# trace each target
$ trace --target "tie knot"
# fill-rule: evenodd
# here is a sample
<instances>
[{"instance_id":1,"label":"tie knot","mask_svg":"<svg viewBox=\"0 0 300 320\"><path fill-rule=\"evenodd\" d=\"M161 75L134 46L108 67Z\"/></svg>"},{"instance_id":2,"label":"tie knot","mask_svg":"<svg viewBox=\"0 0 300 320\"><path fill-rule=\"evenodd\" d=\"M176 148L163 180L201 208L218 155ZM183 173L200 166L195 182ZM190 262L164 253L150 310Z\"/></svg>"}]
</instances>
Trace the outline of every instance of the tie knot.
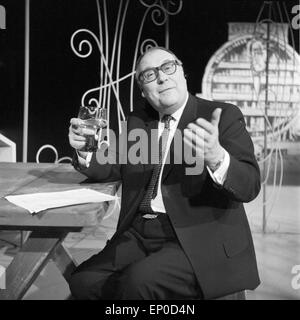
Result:
<instances>
[{"instance_id":1,"label":"tie knot","mask_svg":"<svg viewBox=\"0 0 300 320\"><path fill-rule=\"evenodd\" d=\"M165 126L165 129L170 129L170 121L175 119L170 115L164 115L161 120L162 124L163 122Z\"/></svg>"}]
</instances>

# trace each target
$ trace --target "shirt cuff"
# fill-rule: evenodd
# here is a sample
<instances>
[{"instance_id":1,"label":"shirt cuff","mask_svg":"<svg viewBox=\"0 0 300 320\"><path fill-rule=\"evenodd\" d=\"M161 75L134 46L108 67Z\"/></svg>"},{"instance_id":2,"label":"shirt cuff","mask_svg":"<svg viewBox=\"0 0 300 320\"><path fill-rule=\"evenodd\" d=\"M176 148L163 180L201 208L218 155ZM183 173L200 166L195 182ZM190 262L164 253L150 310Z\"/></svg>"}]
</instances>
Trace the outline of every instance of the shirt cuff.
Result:
<instances>
[{"instance_id":1,"label":"shirt cuff","mask_svg":"<svg viewBox=\"0 0 300 320\"><path fill-rule=\"evenodd\" d=\"M87 156L88 157L84 158L80 156L78 151L76 149L76 153L78 158L78 162L81 166L85 166L87 168L89 167L91 159L93 154L92 152L88 152Z\"/></svg>"},{"instance_id":2,"label":"shirt cuff","mask_svg":"<svg viewBox=\"0 0 300 320\"><path fill-rule=\"evenodd\" d=\"M230 157L228 152L224 149L225 154L224 159L222 163L218 169L216 171L212 172L210 168L207 165L207 169L211 177L215 183L219 185L223 185L227 177L227 174L230 163Z\"/></svg>"}]
</instances>

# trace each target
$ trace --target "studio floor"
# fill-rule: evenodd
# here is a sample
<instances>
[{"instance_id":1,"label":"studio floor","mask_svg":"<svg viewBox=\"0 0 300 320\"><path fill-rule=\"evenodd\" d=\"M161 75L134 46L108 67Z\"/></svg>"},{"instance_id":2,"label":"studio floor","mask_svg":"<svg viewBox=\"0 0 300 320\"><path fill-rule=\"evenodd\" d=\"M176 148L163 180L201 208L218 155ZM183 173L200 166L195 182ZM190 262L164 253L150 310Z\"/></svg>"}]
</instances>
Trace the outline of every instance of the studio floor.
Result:
<instances>
[{"instance_id":1,"label":"studio floor","mask_svg":"<svg viewBox=\"0 0 300 320\"><path fill-rule=\"evenodd\" d=\"M282 187L276 198L276 202L267 204L272 210L267 211L267 222L265 233L262 232L262 193L254 202L245 205L253 235L261 281L261 285L254 291L246 291L247 300L285 300L289 299L296 300L300 299L300 288L293 286L293 278L297 275L292 273L293 266L300 265L300 219L299 215L300 201L300 187ZM114 232L117 220L117 213L104 218L99 226L85 229L80 233L70 233L64 243L78 264L103 248L107 239L111 237ZM50 262L44 269L24 297L23 300L65 300L70 294L68 286L64 279L54 264ZM0 265L7 267L18 249L20 242L20 232L6 231L0 231ZM268 188L268 192L272 192L272 188Z\"/></svg>"}]
</instances>

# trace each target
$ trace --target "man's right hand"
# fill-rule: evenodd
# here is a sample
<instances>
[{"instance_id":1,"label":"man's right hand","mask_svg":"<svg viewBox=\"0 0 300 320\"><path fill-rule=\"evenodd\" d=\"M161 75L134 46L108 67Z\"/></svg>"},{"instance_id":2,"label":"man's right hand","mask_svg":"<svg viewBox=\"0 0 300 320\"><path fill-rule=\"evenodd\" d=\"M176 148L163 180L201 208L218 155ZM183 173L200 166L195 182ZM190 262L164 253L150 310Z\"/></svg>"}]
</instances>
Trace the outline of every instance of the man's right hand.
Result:
<instances>
[{"instance_id":1,"label":"man's right hand","mask_svg":"<svg viewBox=\"0 0 300 320\"><path fill-rule=\"evenodd\" d=\"M79 155L85 159L88 153L88 152L83 151L86 144L86 139L84 135L83 136L83 131L81 127L80 126L82 120L78 118L72 118L70 121L69 133L68 138L69 136L69 142L72 147L78 151L79 151Z\"/></svg>"}]
</instances>

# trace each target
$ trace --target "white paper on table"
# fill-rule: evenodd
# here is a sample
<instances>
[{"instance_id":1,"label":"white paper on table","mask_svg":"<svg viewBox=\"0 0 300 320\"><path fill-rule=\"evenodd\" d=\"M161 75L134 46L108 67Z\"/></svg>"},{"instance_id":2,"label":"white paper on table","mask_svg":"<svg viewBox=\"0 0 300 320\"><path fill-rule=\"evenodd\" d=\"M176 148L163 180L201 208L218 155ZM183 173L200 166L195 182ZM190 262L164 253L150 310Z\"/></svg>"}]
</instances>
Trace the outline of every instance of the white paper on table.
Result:
<instances>
[{"instance_id":1,"label":"white paper on table","mask_svg":"<svg viewBox=\"0 0 300 320\"><path fill-rule=\"evenodd\" d=\"M116 196L112 196L92 189L82 188L84 189L79 189L64 191L55 192L37 193L28 194L20 195L16 195L6 196L5 198L12 203L16 205L24 208L31 213L36 213L46 209L61 207L72 205L88 203L93 203L116 200Z\"/></svg>"}]
</instances>

